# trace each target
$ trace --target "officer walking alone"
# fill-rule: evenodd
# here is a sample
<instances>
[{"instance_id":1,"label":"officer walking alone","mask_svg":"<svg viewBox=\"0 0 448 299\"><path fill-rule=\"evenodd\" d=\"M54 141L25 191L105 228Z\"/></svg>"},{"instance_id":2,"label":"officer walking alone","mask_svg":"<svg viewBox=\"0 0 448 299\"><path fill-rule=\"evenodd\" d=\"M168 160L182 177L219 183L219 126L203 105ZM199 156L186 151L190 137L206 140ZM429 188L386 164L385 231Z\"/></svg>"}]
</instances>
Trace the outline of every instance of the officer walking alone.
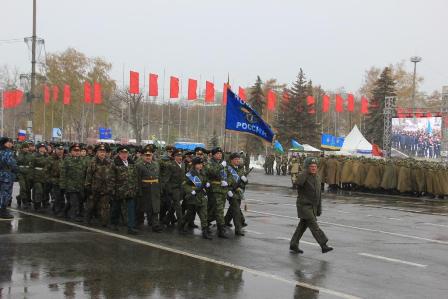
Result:
<instances>
[{"instance_id":1,"label":"officer walking alone","mask_svg":"<svg viewBox=\"0 0 448 299\"><path fill-rule=\"evenodd\" d=\"M309 228L313 236L321 247L323 254L334 249L327 245L328 239L317 223L317 217L321 215L322 210L321 199L321 179L318 174L317 160L316 158L308 157L304 163L305 169L299 176L296 182L296 185L298 189L298 195L296 204L297 208L298 217L300 221L290 242L290 250L295 253L304 253L299 247L299 242L304 232Z\"/></svg>"}]
</instances>

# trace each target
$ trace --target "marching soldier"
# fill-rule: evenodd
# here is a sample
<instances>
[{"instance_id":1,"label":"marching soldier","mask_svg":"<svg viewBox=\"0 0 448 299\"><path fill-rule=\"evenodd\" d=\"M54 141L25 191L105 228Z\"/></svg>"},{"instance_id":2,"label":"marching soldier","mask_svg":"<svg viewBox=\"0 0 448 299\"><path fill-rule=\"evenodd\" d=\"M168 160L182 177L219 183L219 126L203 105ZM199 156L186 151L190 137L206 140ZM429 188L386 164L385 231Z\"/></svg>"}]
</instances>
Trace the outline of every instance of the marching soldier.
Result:
<instances>
[{"instance_id":1,"label":"marching soldier","mask_svg":"<svg viewBox=\"0 0 448 299\"><path fill-rule=\"evenodd\" d=\"M129 158L129 152L127 148L121 145L118 149L118 155L113 162L113 171L115 186L114 195L115 195L111 205L111 223L114 227L115 230L118 230L117 226L120 218L122 215L122 206L126 209L127 219L128 234L137 235L135 220L135 198L137 195L137 178L134 161Z\"/></svg>"},{"instance_id":2,"label":"marching soldier","mask_svg":"<svg viewBox=\"0 0 448 299\"><path fill-rule=\"evenodd\" d=\"M89 225L92 218L96 215L98 216L103 227L107 227L109 222L110 214L110 203L114 195L115 177L112 168L112 163L106 156L107 149L104 144L99 144L95 149L96 155L88 165L86 173L85 187L86 193L90 195L87 199L87 211L86 220Z\"/></svg>"},{"instance_id":3,"label":"marching soldier","mask_svg":"<svg viewBox=\"0 0 448 299\"><path fill-rule=\"evenodd\" d=\"M14 154L12 150L13 145L13 141L11 138L3 137L0 140L0 219L10 219L15 218L7 211L6 207L12 198L13 185L15 180L15 177L18 171L17 163L14 157Z\"/></svg>"},{"instance_id":4,"label":"marching soldier","mask_svg":"<svg viewBox=\"0 0 448 299\"><path fill-rule=\"evenodd\" d=\"M44 202L45 192L46 192L45 187L46 187L47 179L46 173L44 170L48 162L48 158L45 143L40 143L37 148L38 152L33 155L33 159L31 161L31 165L33 180L33 205L35 210L39 210L43 206Z\"/></svg>"},{"instance_id":5,"label":"marching soldier","mask_svg":"<svg viewBox=\"0 0 448 299\"><path fill-rule=\"evenodd\" d=\"M222 161L223 156L223 152L221 148L218 147L211 150L212 157L208 164L207 163L206 172L207 180L211 183L211 187L208 193L208 222L210 223L215 220L216 220L218 232L218 237L223 238L228 238L225 231L224 210L226 199L226 194L228 190L227 175L225 167L225 162Z\"/></svg>"},{"instance_id":6,"label":"marching soldier","mask_svg":"<svg viewBox=\"0 0 448 299\"><path fill-rule=\"evenodd\" d=\"M81 148L79 144L75 143L69 147L70 155L66 158L63 161L61 169L59 186L62 192L66 194L67 200L67 204L65 208L65 217L76 221L81 222L82 220L81 208L82 196L84 189L86 170L86 166L80 155Z\"/></svg>"},{"instance_id":7,"label":"marching soldier","mask_svg":"<svg viewBox=\"0 0 448 299\"><path fill-rule=\"evenodd\" d=\"M318 227L317 218L322 214L321 195L321 179L318 175L317 158L306 158L304 165L305 169L299 176L297 182L298 193L297 202L297 211L300 221L290 242L290 250L295 253L304 253L299 247L299 242L306 229L309 228L313 236L321 247L323 254L334 249L327 245L328 240L323 231Z\"/></svg>"},{"instance_id":8,"label":"marching soldier","mask_svg":"<svg viewBox=\"0 0 448 299\"><path fill-rule=\"evenodd\" d=\"M300 168L300 164L299 160L296 156L292 156L291 160L290 161L290 172L291 176L292 188L295 189L297 188L296 183Z\"/></svg>"},{"instance_id":9,"label":"marching soldier","mask_svg":"<svg viewBox=\"0 0 448 299\"><path fill-rule=\"evenodd\" d=\"M194 221L195 216L197 213L200 219L203 239L212 239L207 230L207 197L206 188L210 188L210 184L207 181L202 171L203 169L203 160L199 157L195 157L192 161L192 168L186 175L187 178L183 184L184 201L186 201L187 209L186 215L181 220L179 224L179 230L185 231L185 225Z\"/></svg>"},{"instance_id":10,"label":"marching soldier","mask_svg":"<svg viewBox=\"0 0 448 299\"><path fill-rule=\"evenodd\" d=\"M279 175L281 174L281 155L277 155L275 156L276 170L276 174Z\"/></svg>"},{"instance_id":11,"label":"marching soldier","mask_svg":"<svg viewBox=\"0 0 448 299\"><path fill-rule=\"evenodd\" d=\"M31 189L29 177L30 175L30 163L32 155L29 151L29 143L23 143L19 154L17 158L17 164L19 168L18 174L19 190L19 194L16 198L18 207L29 208L31 200L31 195L30 193Z\"/></svg>"},{"instance_id":12,"label":"marching soldier","mask_svg":"<svg viewBox=\"0 0 448 299\"><path fill-rule=\"evenodd\" d=\"M181 202L183 197L182 194L182 185L186 178L185 173L186 175L185 165L183 162L183 157L181 149L175 149L172 154L174 158L167 166L167 170L166 185L169 197L171 201L171 207L168 213L167 218L165 222L170 224L174 224L177 218L178 225L180 225L181 220L183 217Z\"/></svg>"},{"instance_id":13,"label":"marching soldier","mask_svg":"<svg viewBox=\"0 0 448 299\"><path fill-rule=\"evenodd\" d=\"M143 208L139 207L138 210L144 210L146 213L148 221L148 226L151 222L153 232L161 232L162 228L159 223L160 201L160 196L161 192L160 185L160 167L159 163L153 160L153 151L147 150L142 152L143 162L136 165L137 178L138 186L139 205Z\"/></svg>"},{"instance_id":14,"label":"marching soldier","mask_svg":"<svg viewBox=\"0 0 448 299\"><path fill-rule=\"evenodd\" d=\"M45 171L48 175L51 186L51 196L53 203L53 211L54 215L58 216L62 216L65 206L65 202L64 195L61 190L60 185L60 173L64 157L64 147L61 145L55 147L55 152L48 160Z\"/></svg>"}]
</instances>

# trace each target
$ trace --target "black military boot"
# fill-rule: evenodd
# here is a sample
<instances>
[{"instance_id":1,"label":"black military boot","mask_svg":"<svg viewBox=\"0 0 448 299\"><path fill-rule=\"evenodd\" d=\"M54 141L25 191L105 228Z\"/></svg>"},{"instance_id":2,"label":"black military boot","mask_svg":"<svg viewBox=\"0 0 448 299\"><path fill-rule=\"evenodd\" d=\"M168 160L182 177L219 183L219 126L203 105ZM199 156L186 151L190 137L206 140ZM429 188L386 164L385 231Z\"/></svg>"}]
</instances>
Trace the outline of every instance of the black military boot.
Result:
<instances>
[{"instance_id":1,"label":"black military boot","mask_svg":"<svg viewBox=\"0 0 448 299\"><path fill-rule=\"evenodd\" d=\"M245 235L244 231L240 230L236 230L235 233L235 235L240 236L245 236Z\"/></svg>"},{"instance_id":2,"label":"black military boot","mask_svg":"<svg viewBox=\"0 0 448 299\"><path fill-rule=\"evenodd\" d=\"M225 227L222 225L218 225L218 236L219 238L228 239L228 237L226 233Z\"/></svg>"},{"instance_id":3,"label":"black military boot","mask_svg":"<svg viewBox=\"0 0 448 299\"><path fill-rule=\"evenodd\" d=\"M289 249L291 250L289 251L299 254L303 254L303 250L299 249L299 247L297 246L290 245Z\"/></svg>"},{"instance_id":4,"label":"black military boot","mask_svg":"<svg viewBox=\"0 0 448 299\"><path fill-rule=\"evenodd\" d=\"M11 215L6 208L0 208L0 218L3 219L12 219L15 217Z\"/></svg>"},{"instance_id":5,"label":"black military boot","mask_svg":"<svg viewBox=\"0 0 448 299\"><path fill-rule=\"evenodd\" d=\"M202 231L202 235L203 239L212 240L212 238L208 233L206 229L204 228Z\"/></svg>"},{"instance_id":6,"label":"black military boot","mask_svg":"<svg viewBox=\"0 0 448 299\"><path fill-rule=\"evenodd\" d=\"M321 247L322 249L322 253L326 253L333 250L333 248L325 244L324 243Z\"/></svg>"}]
</instances>

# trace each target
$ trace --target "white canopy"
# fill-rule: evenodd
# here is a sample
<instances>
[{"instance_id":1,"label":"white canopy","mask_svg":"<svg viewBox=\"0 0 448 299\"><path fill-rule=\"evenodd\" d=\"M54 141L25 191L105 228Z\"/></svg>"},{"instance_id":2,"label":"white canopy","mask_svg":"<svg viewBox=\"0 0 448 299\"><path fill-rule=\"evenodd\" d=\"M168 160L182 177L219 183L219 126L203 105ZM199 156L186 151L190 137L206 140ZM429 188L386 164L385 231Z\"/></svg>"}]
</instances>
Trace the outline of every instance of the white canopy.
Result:
<instances>
[{"instance_id":1,"label":"white canopy","mask_svg":"<svg viewBox=\"0 0 448 299\"><path fill-rule=\"evenodd\" d=\"M322 151L308 144L303 144L304 152L320 152Z\"/></svg>"},{"instance_id":2,"label":"white canopy","mask_svg":"<svg viewBox=\"0 0 448 299\"><path fill-rule=\"evenodd\" d=\"M343 145L341 149L341 152L345 152L363 154L371 154L372 152L372 144L367 141L366 139L359 130L357 126L355 125L351 131L345 138Z\"/></svg>"}]
</instances>

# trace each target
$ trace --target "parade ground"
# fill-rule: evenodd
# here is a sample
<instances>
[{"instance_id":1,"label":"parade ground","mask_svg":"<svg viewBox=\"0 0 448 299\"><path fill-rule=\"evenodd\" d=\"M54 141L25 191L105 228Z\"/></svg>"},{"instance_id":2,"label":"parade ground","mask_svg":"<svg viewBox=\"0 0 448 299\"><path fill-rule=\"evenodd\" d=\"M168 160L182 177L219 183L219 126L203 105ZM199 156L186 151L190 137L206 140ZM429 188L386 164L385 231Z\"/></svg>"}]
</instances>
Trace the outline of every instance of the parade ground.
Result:
<instances>
[{"instance_id":1,"label":"parade ground","mask_svg":"<svg viewBox=\"0 0 448 299\"><path fill-rule=\"evenodd\" d=\"M0 294L2 298L23 298L27 297L48 298L114 298L135 297L174 298L444 298L448 292L448 263L446 257L448 246L448 201L355 194L336 195L325 193L323 197L323 214L318 220L335 250L323 255L308 230L300 244L304 254L298 255L289 252L289 240L298 222L296 215L295 192L287 187L289 177L264 175L259 170L250 175L251 182L246 193L245 213L248 224L244 238L231 236L229 240L215 238L211 241L202 239L198 230L181 235L174 227L159 234L147 230L136 236L126 236L124 228L119 232L57 219L49 214L20 211L13 206L11 210L15 217L13 221L0 221Z\"/></svg>"}]
</instances>

